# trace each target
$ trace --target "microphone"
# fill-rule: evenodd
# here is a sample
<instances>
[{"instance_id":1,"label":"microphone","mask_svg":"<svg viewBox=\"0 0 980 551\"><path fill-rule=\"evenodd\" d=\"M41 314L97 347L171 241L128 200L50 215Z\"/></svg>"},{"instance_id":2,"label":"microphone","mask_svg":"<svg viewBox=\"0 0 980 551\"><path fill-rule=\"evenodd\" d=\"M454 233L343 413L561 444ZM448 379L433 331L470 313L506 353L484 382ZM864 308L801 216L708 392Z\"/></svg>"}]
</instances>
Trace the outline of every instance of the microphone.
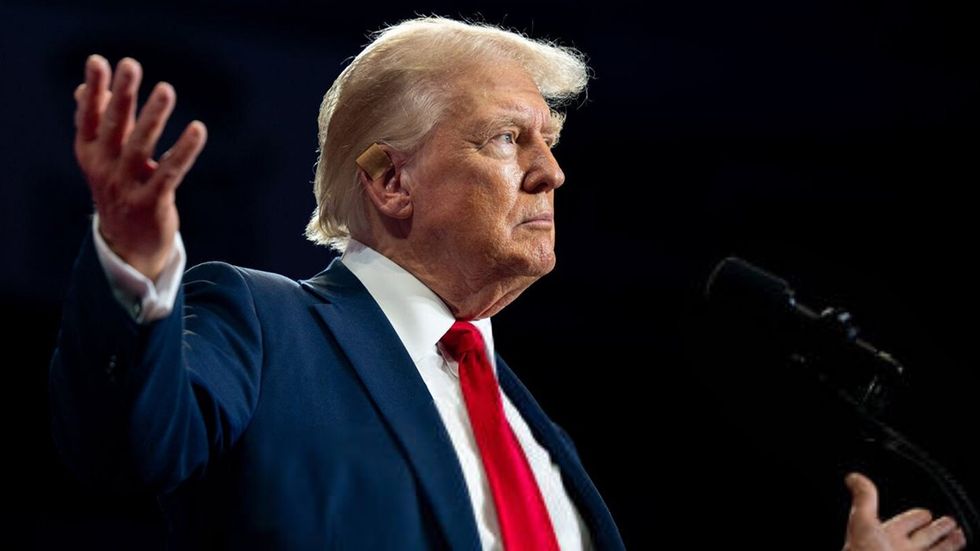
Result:
<instances>
[{"instance_id":1,"label":"microphone","mask_svg":"<svg viewBox=\"0 0 980 551\"><path fill-rule=\"evenodd\" d=\"M841 308L827 308L820 312L797 301L793 290L785 280L737 257L730 257L721 261L712 272L707 284L705 295L710 306L740 330L752 329L768 342L774 341L795 362L815 366L822 378L833 383L853 383L856 378L871 379L860 400L865 403L881 398L882 387L897 384L905 371L903 366L890 354L861 338L850 314Z\"/></svg>"},{"instance_id":2,"label":"microphone","mask_svg":"<svg viewBox=\"0 0 980 551\"><path fill-rule=\"evenodd\" d=\"M793 290L785 280L736 257L729 257L719 263L710 276L705 293L709 305L726 318L736 330L751 328L762 333L767 343L776 343L795 363L815 367L822 381L829 384L846 403L856 406L859 431L868 441L921 469L936 485L951 505L968 541L972 543L980 530L980 513L961 484L939 463L903 435L875 417L874 413L884 406L886 391L901 383L905 369L891 355L859 337L859 332L848 313L842 309L828 308L819 312L797 301Z\"/></svg>"}]
</instances>

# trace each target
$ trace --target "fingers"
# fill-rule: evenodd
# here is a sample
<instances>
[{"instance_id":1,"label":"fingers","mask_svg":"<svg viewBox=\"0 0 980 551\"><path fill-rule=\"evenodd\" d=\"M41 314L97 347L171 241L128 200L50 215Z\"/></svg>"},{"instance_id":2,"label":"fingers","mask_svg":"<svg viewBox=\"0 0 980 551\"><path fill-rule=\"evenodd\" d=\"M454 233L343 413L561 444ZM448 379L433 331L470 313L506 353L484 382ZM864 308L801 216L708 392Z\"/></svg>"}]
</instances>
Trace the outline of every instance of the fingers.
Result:
<instances>
[{"instance_id":1,"label":"fingers","mask_svg":"<svg viewBox=\"0 0 980 551\"><path fill-rule=\"evenodd\" d=\"M134 123L137 93L142 74L142 69L138 62L131 58L123 58L117 65L116 73L112 83L112 95L104 112L98 128L98 138L106 146L114 151L119 151L124 140L132 128Z\"/></svg>"},{"instance_id":2,"label":"fingers","mask_svg":"<svg viewBox=\"0 0 980 551\"><path fill-rule=\"evenodd\" d=\"M884 523L885 530L894 538L908 541L914 549L920 549L933 551L956 550L961 549L965 544L965 537L962 531L951 517L946 516L933 521L931 512L924 509L912 509L896 516Z\"/></svg>"},{"instance_id":3,"label":"fingers","mask_svg":"<svg viewBox=\"0 0 980 551\"><path fill-rule=\"evenodd\" d=\"M845 482L852 495L852 506L851 513L852 517L858 517L864 520L877 522L878 514L878 498L877 489L870 479L858 473L851 473L845 478Z\"/></svg>"},{"instance_id":4,"label":"fingers","mask_svg":"<svg viewBox=\"0 0 980 551\"><path fill-rule=\"evenodd\" d=\"M952 518L945 516L930 523L910 534L909 540L916 548L925 549L929 549L938 542L951 535L957 530L957 524Z\"/></svg>"},{"instance_id":5,"label":"fingers","mask_svg":"<svg viewBox=\"0 0 980 551\"><path fill-rule=\"evenodd\" d=\"M886 529L902 536L909 536L915 531L929 524L933 519L931 512L925 509L911 509L893 517L883 524Z\"/></svg>"},{"instance_id":6,"label":"fingers","mask_svg":"<svg viewBox=\"0 0 980 551\"><path fill-rule=\"evenodd\" d=\"M966 546L966 539L962 529L957 528L944 539L929 549L929 551L958 551L962 549Z\"/></svg>"},{"instance_id":7,"label":"fingers","mask_svg":"<svg viewBox=\"0 0 980 551\"><path fill-rule=\"evenodd\" d=\"M158 166L146 187L153 193L159 196L176 189L204 146L207 136L206 126L199 121L192 121L171 149L166 152L161 158Z\"/></svg>"},{"instance_id":8,"label":"fingers","mask_svg":"<svg viewBox=\"0 0 980 551\"><path fill-rule=\"evenodd\" d=\"M154 89L145 105L142 109L131 133L123 148L124 163L132 173L136 173L145 166L151 157L165 125L175 105L175 93L172 87L166 83L159 83Z\"/></svg>"},{"instance_id":9,"label":"fingers","mask_svg":"<svg viewBox=\"0 0 980 551\"><path fill-rule=\"evenodd\" d=\"M111 74L111 70L107 61L102 56L92 55L87 59L85 67L85 83L76 89L75 97L77 102L76 123L79 138L86 141L90 141L96 138L99 123L107 94L108 84Z\"/></svg>"}]
</instances>

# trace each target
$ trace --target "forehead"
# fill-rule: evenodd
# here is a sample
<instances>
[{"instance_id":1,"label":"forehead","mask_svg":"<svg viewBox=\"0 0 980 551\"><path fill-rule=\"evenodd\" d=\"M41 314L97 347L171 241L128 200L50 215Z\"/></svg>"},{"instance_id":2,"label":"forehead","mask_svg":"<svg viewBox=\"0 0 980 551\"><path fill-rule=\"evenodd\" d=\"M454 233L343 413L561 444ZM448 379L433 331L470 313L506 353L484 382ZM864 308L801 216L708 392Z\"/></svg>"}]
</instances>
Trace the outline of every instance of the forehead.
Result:
<instances>
[{"instance_id":1,"label":"forehead","mask_svg":"<svg viewBox=\"0 0 980 551\"><path fill-rule=\"evenodd\" d=\"M506 65L499 66L484 65L462 73L455 79L450 121L461 127L480 126L498 120L507 120L522 126L540 128L545 131L557 131L551 110L541 95L534 81L526 71L516 64Z\"/></svg>"}]
</instances>

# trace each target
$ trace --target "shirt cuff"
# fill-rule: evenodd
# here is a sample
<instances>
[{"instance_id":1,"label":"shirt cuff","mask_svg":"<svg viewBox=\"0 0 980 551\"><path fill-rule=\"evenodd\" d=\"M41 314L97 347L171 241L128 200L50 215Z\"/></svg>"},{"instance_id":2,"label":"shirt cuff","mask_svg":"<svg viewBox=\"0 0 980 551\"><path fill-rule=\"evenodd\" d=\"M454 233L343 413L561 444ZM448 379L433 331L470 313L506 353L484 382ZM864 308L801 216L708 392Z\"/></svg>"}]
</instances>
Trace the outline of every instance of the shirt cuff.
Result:
<instances>
[{"instance_id":1,"label":"shirt cuff","mask_svg":"<svg viewBox=\"0 0 980 551\"><path fill-rule=\"evenodd\" d=\"M93 216L92 228L94 241L99 261L105 272L111 288L116 299L138 324L146 324L166 317L172 312L186 263L186 254L180 233L177 232L172 252L160 275L154 282L128 264L112 251L101 236L98 227L98 213Z\"/></svg>"}]
</instances>

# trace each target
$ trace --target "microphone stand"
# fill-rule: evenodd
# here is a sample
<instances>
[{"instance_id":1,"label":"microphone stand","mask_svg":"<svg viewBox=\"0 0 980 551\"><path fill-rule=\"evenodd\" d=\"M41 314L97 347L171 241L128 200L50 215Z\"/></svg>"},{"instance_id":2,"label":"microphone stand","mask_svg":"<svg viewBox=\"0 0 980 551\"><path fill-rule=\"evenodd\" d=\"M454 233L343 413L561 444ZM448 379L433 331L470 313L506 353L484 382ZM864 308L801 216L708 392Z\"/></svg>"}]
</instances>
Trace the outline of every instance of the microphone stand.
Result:
<instances>
[{"instance_id":1,"label":"microphone stand","mask_svg":"<svg viewBox=\"0 0 980 551\"><path fill-rule=\"evenodd\" d=\"M821 369L830 359L845 360L841 355L832 352L826 356L816 349L812 348L804 352L795 352L790 355L790 362L814 370L821 382L832 391L841 402L846 405L857 420L860 433L867 441L903 460L927 475L950 504L968 542L973 543L980 532L980 514L963 487L946 468L902 434L877 417L885 405L890 390L899 384L904 368L888 354L882 351L850 357L852 361L877 363L871 369L874 374L866 385L857 385L857 392L849 391L844 384L838 384L826 369ZM858 329L853 326L850 315L840 310L827 309L818 316L821 322L827 324L827 330L847 337L843 340L857 340Z\"/></svg>"},{"instance_id":2,"label":"microphone stand","mask_svg":"<svg viewBox=\"0 0 980 551\"><path fill-rule=\"evenodd\" d=\"M796 301L792 290L786 281L739 258L729 257L718 264L709 278L705 296L721 311L731 316L749 314L747 321L768 332L774 331L781 336L777 341L788 344L781 354L798 367L811 369L825 387L829 388L856 418L859 431L869 442L894 455L926 474L952 506L968 542L973 542L980 534L980 515L963 488L944 467L906 437L876 417L887 401L889 391L901 384L905 368L886 352L861 339L849 313L843 310L830 308L819 313Z\"/></svg>"}]
</instances>

